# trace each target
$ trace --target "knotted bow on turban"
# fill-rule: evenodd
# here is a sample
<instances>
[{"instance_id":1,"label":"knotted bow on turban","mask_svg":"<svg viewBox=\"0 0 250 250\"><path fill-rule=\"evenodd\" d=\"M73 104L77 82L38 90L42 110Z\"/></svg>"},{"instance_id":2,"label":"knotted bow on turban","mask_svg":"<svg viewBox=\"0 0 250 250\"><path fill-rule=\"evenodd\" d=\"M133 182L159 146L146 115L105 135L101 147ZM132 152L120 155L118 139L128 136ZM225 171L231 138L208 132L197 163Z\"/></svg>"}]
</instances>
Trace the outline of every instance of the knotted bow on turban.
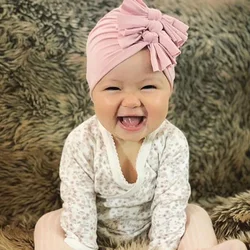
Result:
<instances>
[{"instance_id":1,"label":"knotted bow on turban","mask_svg":"<svg viewBox=\"0 0 250 250\"><path fill-rule=\"evenodd\" d=\"M162 14L160 10L148 8L146 4L141 0L124 0L121 6L113 10L107 14L101 19L90 33L87 42L87 79L90 89L90 94L99 80L115 67L122 62L146 47L149 49L153 71L163 71L173 87L175 75L174 68L176 64L176 57L181 53L179 49L187 39L187 34L188 26L175 18Z\"/></svg>"}]
</instances>

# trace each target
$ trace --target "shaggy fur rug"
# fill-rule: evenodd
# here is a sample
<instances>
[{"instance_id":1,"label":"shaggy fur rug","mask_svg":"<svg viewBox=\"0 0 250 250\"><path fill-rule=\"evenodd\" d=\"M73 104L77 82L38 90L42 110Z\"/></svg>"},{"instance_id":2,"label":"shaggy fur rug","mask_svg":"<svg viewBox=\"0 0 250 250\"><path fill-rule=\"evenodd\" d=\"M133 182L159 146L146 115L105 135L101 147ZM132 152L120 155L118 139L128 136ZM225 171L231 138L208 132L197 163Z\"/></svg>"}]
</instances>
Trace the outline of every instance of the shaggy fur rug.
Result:
<instances>
[{"instance_id":1,"label":"shaggy fur rug","mask_svg":"<svg viewBox=\"0 0 250 250\"><path fill-rule=\"evenodd\" d=\"M69 0L33 0L7 1L0 0L0 250L33 250L33 229L38 218L45 213L60 207L58 168L62 147L67 134L75 127L93 114L85 77L85 48L87 35L98 19L111 9L119 5L119 1L111 0ZM250 186L250 17L250 1L240 1L227 4L207 4L189 0L149 0L150 7L158 7L164 12L177 16L190 25L189 39L178 62L175 93L172 99L168 118L186 133L190 146L190 180L192 187L191 201L201 203L211 215L217 235L220 240L232 237L239 238L250 246L250 193L246 191Z\"/></svg>"}]
</instances>

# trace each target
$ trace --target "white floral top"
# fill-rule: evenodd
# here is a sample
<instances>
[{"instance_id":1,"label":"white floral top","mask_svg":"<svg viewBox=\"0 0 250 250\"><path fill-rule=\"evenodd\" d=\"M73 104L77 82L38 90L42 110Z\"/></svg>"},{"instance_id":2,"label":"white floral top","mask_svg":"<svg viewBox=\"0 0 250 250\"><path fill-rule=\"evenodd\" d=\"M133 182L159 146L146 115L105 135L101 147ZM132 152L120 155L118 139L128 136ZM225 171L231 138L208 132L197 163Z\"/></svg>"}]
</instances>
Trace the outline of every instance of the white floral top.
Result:
<instances>
[{"instance_id":1,"label":"white floral top","mask_svg":"<svg viewBox=\"0 0 250 250\"><path fill-rule=\"evenodd\" d=\"M137 182L129 184L123 176L112 135L102 126L95 115L73 130L66 140L62 155L60 167L61 189L61 196L64 208L61 218L61 225L67 235L65 241L73 250L98 249L97 237L104 237L119 242L129 241L138 236L147 235L150 241L149 249L175 250L178 246L181 237L184 233L186 220L185 210L190 194L190 186L188 180L189 150L186 138L180 130L166 120L157 130L145 138L138 155L136 164Z\"/></svg>"}]
</instances>

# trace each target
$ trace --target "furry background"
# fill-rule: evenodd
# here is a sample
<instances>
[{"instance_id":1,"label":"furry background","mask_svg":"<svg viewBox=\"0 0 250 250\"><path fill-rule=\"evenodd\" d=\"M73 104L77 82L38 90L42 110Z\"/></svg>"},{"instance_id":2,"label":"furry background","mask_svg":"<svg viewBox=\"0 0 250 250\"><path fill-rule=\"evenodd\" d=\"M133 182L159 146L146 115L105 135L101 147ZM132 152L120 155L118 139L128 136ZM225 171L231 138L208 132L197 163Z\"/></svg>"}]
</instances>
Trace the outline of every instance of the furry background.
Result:
<instances>
[{"instance_id":1,"label":"furry background","mask_svg":"<svg viewBox=\"0 0 250 250\"><path fill-rule=\"evenodd\" d=\"M85 77L85 47L87 35L98 19L114 7L118 6L121 1L111 0L32 0L6 1L0 0L0 250L33 250L33 228L38 218L45 213L60 207L58 168L62 147L67 134L75 127L93 114ZM190 180L192 187L191 201L201 203L210 213L219 239L234 237L240 238L250 245L250 195L247 191L250 187L250 17L250 1L240 1L236 3L211 5L189 0L152 0L148 2L151 7L158 7L164 12L174 15L190 25L189 38L178 61L175 93L171 101L169 119L186 133L190 146Z\"/></svg>"}]
</instances>

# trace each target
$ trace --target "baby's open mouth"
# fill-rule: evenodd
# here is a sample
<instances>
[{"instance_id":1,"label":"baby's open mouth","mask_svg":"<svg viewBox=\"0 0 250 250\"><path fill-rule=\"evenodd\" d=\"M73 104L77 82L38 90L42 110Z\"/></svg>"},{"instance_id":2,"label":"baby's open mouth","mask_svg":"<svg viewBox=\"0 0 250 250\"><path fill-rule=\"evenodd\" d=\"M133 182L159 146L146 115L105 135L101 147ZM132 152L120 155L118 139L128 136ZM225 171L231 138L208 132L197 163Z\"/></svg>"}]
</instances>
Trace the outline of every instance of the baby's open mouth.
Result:
<instances>
[{"instance_id":1,"label":"baby's open mouth","mask_svg":"<svg viewBox=\"0 0 250 250\"><path fill-rule=\"evenodd\" d=\"M143 116L122 116L118 117L119 120L124 126L129 127L136 127L142 123L144 121L145 117Z\"/></svg>"}]
</instances>

